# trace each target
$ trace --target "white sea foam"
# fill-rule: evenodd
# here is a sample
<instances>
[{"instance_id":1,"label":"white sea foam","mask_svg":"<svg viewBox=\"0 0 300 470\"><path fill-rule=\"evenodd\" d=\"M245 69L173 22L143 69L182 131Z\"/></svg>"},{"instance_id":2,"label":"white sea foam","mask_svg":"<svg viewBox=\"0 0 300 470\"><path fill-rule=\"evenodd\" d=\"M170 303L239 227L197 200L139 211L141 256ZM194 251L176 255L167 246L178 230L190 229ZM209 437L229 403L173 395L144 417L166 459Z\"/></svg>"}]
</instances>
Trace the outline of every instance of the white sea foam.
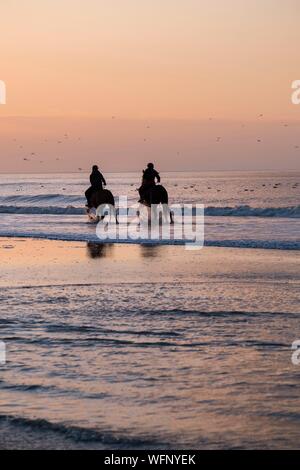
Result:
<instances>
[{"instance_id":1,"label":"white sea foam","mask_svg":"<svg viewBox=\"0 0 300 470\"><path fill-rule=\"evenodd\" d=\"M220 217L224 216L241 217L269 217L292 218L300 218L300 205L297 205L289 207L263 207L257 208L244 205L243 206L225 207L211 206L205 207L205 216L215 216ZM26 205L0 205L0 213L5 214L32 214L67 215L82 215L85 211L83 207L85 201L82 201L81 207L76 207L72 205L61 206L51 205L38 205L34 206ZM51 203L51 196L49 199L43 198L43 202L46 200ZM27 197L26 200L30 201L31 199Z\"/></svg>"},{"instance_id":2,"label":"white sea foam","mask_svg":"<svg viewBox=\"0 0 300 470\"><path fill-rule=\"evenodd\" d=\"M300 189L298 173L283 174L255 173L176 173L162 174L164 183L169 191L170 203L191 204L205 204L205 245L285 249L299 249ZM95 226L88 225L84 207L85 203L84 192L88 183L88 175L26 175L14 176L0 175L0 236L23 236L67 240L98 241L95 232ZM136 189L139 185L140 175L136 174L107 175L108 187L113 191L118 207L118 195L127 195L129 204L136 203L138 195ZM163 242L174 244L185 243L176 236L174 240ZM124 240L131 243L146 243L146 240L135 241ZM111 237L110 242L120 241Z\"/></svg>"}]
</instances>

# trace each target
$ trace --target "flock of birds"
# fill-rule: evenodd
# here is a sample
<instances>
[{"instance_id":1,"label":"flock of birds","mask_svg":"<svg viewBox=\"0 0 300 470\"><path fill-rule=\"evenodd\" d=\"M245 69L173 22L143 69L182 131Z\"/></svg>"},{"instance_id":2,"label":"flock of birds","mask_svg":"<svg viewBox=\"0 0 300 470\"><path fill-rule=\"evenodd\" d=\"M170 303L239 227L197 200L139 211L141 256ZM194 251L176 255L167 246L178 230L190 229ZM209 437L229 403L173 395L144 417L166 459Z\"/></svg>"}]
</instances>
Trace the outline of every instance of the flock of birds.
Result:
<instances>
[{"instance_id":1,"label":"flock of birds","mask_svg":"<svg viewBox=\"0 0 300 470\"><path fill-rule=\"evenodd\" d=\"M277 189L281 187L283 187L283 183L279 182L277 183L263 184L260 186L270 190L270 186L272 187L271 189ZM186 185L182 187L184 190L188 190L192 189L197 192L199 188L195 188L195 185L186 186ZM222 190L218 188L212 188L211 186L207 186L206 190L213 190L211 191L221 192ZM300 183L296 182L293 182L291 186L292 189L297 189ZM244 188L243 191L246 192L255 192L256 188L255 189L251 188ZM178 186L177 182L172 186L177 187L179 187Z\"/></svg>"},{"instance_id":2,"label":"flock of birds","mask_svg":"<svg viewBox=\"0 0 300 470\"><path fill-rule=\"evenodd\" d=\"M30 155L27 157L22 157L23 161L27 162L34 161L39 162L37 163L43 164L45 160L38 160L33 157L38 157L38 154L35 152L30 152ZM69 139L69 136L66 132L63 136L63 140L57 140L52 142L48 139L44 139L43 143L55 143L58 145L65 143L63 142ZM22 150L24 149L24 145L19 145L17 149ZM63 159L60 157L56 157L54 160L59 161ZM17 143L19 141L15 138L14 137L13 142ZM77 137L77 141L81 141L81 137ZM83 171L83 169L79 167L77 171Z\"/></svg>"},{"instance_id":3,"label":"flock of birds","mask_svg":"<svg viewBox=\"0 0 300 470\"><path fill-rule=\"evenodd\" d=\"M42 165L46 161L39 159L38 152L32 151L25 157L21 157L24 162L29 162L33 161L37 162ZM70 139L69 133L65 133L62 138L54 141L47 139L44 140L43 143L48 143L55 144L58 146L60 146ZM217 136L214 140L218 143L222 142L222 136ZM257 137L256 140L257 143L262 143L263 141L262 137ZM55 157L56 162L63 161L63 157ZM24 144L20 145L19 143L18 149L24 151ZM264 114L260 114L256 117L263 120ZM87 170L81 167L76 168L80 172ZM283 127L289 127L289 124L285 123L281 123ZM295 149L299 149L300 145L296 144L294 146ZM74 141L81 141L81 137L77 137ZM149 124L144 127L149 130L151 127ZM143 136L143 141L147 143L147 138ZM112 116L111 119L114 120L116 119L116 116ZM246 127L246 124L241 124L241 127ZM16 143L18 143L16 138L12 140ZM210 116L209 121L211 121L214 119ZM177 151L177 155L181 155L179 151ZM59 152L62 153L62 149L59 149Z\"/></svg>"}]
</instances>

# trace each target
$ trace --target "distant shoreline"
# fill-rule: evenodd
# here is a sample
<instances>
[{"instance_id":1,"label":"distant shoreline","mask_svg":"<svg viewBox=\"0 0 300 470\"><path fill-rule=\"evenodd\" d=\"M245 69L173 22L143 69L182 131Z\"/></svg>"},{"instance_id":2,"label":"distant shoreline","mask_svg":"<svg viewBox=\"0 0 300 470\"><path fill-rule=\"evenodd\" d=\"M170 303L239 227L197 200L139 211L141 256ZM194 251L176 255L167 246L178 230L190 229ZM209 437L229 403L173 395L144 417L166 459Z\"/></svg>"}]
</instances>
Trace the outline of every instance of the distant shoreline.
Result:
<instances>
[{"instance_id":1,"label":"distant shoreline","mask_svg":"<svg viewBox=\"0 0 300 470\"><path fill-rule=\"evenodd\" d=\"M287 173L300 173L300 168L298 169L259 169L255 170L251 169L245 170L239 169L227 170L223 169L211 170L178 170L174 171L168 170L162 170L161 173L170 174L186 173L191 174L206 173L248 173L274 173L278 174ZM33 171L25 172L26 171L18 172L4 172L0 171L0 175L56 175L60 175L64 174L69 175L80 175L88 173L91 170L86 170L74 172L63 171L47 172L37 172ZM106 174L134 174L132 173L140 174L140 170L124 171L112 171L106 170Z\"/></svg>"}]
</instances>

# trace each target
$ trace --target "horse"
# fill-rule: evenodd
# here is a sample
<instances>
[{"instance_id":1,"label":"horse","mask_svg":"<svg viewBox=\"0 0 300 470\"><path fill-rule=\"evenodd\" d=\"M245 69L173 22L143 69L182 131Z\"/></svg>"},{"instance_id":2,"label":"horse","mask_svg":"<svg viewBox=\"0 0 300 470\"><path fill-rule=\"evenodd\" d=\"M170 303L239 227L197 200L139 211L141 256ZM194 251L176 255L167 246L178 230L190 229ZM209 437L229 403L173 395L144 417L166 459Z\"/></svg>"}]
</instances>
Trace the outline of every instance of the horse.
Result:
<instances>
[{"instance_id":1,"label":"horse","mask_svg":"<svg viewBox=\"0 0 300 470\"><path fill-rule=\"evenodd\" d=\"M104 219L107 206L109 207L110 215L113 212L117 225L118 223L117 212L115 206L115 200L113 195L110 190L105 189L101 189L103 190L98 190L93 193L90 199L90 206L87 210L89 217L97 222ZM90 209L96 209L96 216L94 219L91 214Z\"/></svg>"},{"instance_id":2,"label":"horse","mask_svg":"<svg viewBox=\"0 0 300 470\"><path fill-rule=\"evenodd\" d=\"M154 211L154 217L157 218L157 207L160 203L163 208L163 214L166 221L169 215L171 224L174 224L173 214L170 209L168 205L169 198L168 193L164 186L160 185L155 185L150 188L146 190L143 196L142 204L148 207L149 209L153 207Z\"/></svg>"}]
</instances>

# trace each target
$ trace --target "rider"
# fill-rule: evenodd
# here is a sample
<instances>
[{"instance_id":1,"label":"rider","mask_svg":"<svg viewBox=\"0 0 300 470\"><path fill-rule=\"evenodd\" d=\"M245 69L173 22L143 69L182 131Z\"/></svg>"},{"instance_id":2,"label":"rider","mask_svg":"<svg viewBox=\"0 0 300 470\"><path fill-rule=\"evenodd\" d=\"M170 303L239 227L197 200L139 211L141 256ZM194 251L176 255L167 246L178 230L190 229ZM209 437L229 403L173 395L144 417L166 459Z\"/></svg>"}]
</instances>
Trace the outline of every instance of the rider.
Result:
<instances>
[{"instance_id":1,"label":"rider","mask_svg":"<svg viewBox=\"0 0 300 470\"><path fill-rule=\"evenodd\" d=\"M104 178L97 165L93 165L92 170L92 172L90 176L90 180L91 186L86 190L85 194L87 201L87 207L90 208L90 199L92 195L95 191L102 190L103 190L103 185L106 185L106 182Z\"/></svg>"},{"instance_id":2,"label":"rider","mask_svg":"<svg viewBox=\"0 0 300 470\"><path fill-rule=\"evenodd\" d=\"M156 182L157 179L157 183L160 183L160 177L159 173L155 170L154 165L153 163L148 163L146 170L143 170L143 173L142 184L140 188L139 187L140 201L138 202L142 202L144 200L147 193L151 188L155 186Z\"/></svg>"}]
</instances>

